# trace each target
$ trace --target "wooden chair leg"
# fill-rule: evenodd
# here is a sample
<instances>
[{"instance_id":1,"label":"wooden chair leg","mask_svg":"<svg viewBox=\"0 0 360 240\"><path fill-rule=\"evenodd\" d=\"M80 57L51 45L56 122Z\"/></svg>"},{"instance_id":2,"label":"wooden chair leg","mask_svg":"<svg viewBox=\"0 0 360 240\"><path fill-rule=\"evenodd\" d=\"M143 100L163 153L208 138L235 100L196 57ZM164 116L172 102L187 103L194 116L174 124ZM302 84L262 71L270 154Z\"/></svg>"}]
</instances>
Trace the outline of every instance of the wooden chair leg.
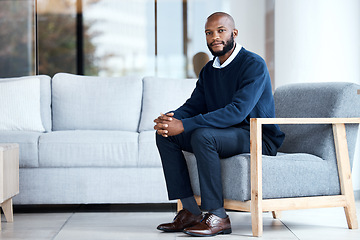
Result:
<instances>
[{"instance_id":1,"label":"wooden chair leg","mask_svg":"<svg viewBox=\"0 0 360 240\"><path fill-rule=\"evenodd\" d=\"M253 236L258 237L262 236L263 231L263 227L262 210L263 212L262 203L262 133L261 124L258 123L257 119L252 118L250 121L250 139L251 151L250 155L251 161L250 159L251 185L251 203L250 208L252 223L252 228Z\"/></svg>"},{"instance_id":2,"label":"wooden chair leg","mask_svg":"<svg viewBox=\"0 0 360 240\"><path fill-rule=\"evenodd\" d=\"M11 198L7 200L2 203L1 206L4 213L5 217L8 223L9 222L13 222L13 211L12 198Z\"/></svg>"},{"instance_id":3,"label":"wooden chair leg","mask_svg":"<svg viewBox=\"0 0 360 240\"><path fill-rule=\"evenodd\" d=\"M358 223L356 213L355 204L350 204L353 206L344 207L346 217L349 230L350 229L358 229Z\"/></svg>"},{"instance_id":4,"label":"wooden chair leg","mask_svg":"<svg viewBox=\"0 0 360 240\"><path fill-rule=\"evenodd\" d=\"M180 198L177 202L177 212L181 211L183 208L183 206L180 200Z\"/></svg>"},{"instance_id":5,"label":"wooden chair leg","mask_svg":"<svg viewBox=\"0 0 360 240\"><path fill-rule=\"evenodd\" d=\"M255 206L253 210L252 212L251 210L252 228L252 232L254 237L261 237L263 233L263 225L262 210Z\"/></svg>"},{"instance_id":6,"label":"wooden chair leg","mask_svg":"<svg viewBox=\"0 0 360 240\"><path fill-rule=\"evenodd\" d=\"M280 211L272 211L272 215L274 219L280 219L282 214L282 212Z\"/></svg>"},{"instance_id":7,"label":"wooden chair leg","mask_svg":"<svg viewBox=\"0 0 360 240\"><path fill-rule=\"evenodd\" d=\"M337 161L339 176L341 191L342 195L345 195L347 206L344 207L347 222L349 229L358 229L358 223L356 214L355 201L353 189L352 184L351 171L348 150L346 135L345 124L333 124L334 142L335 144Z\"/></svg>"}]
</instances>

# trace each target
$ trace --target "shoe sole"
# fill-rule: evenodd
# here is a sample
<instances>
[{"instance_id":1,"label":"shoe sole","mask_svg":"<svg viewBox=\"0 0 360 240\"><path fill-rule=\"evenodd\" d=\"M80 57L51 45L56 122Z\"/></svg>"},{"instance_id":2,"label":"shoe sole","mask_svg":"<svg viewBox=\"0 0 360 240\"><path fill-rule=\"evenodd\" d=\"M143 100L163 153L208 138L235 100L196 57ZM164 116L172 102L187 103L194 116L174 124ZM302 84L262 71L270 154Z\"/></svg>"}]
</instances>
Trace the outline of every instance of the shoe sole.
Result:
<instances>
[{"instance_id":1,"label":"shoe sole","mask_svg":"<svg viewBox=\"0 0 360 240\"><path fill-rule=\"evenodd\" d=\"M170 232L168 233L175 232L183 232L183 230L182 229L178 230L172 230L160 228L156 228L159 230L165 232Z\"/></svg>"},{"instance_id":2,"label":"shoe sole","mask_svg":"<svg viewBox=\"0 0 360 240\"><path fill-rule=\"evenodd\" d=\"M199 237L204 237L215 236L219 234L230 234L232 233L232 229L230 228L231 229L226 229L218 232L214 234L209 234L207 235L194 233L186 231L182 231L185 233L192 236Z\"/></svg>"}]
</instances>

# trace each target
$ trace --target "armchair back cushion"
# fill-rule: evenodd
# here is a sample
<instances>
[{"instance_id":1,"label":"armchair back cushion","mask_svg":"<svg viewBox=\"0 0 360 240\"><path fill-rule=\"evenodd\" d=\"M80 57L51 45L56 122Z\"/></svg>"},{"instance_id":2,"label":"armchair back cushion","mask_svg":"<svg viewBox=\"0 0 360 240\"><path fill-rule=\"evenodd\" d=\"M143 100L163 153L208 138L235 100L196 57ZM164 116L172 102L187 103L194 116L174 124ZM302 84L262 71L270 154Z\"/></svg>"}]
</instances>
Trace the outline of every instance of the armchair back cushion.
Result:
<instances>
[{"instance_id":1,"label":"armchair back cushion","mask_svg":"<svg viewBox=\"0 0 360 240\"><path fill-rule=\"evenodd\" d=\"M327 82L325 83L306 83L292 84L280 87L275 92L274 97L275 101L276 117L281 118L335 118L360 117L360 96L357 92L360 86L354 83L338 82ZM316 124L314 125L279 125L282 131L286 134L285 140L279 151L287 153L307 153L315 155L325 160L329 160L336 161L334 141L331 125ZM350 160L352 164L354 154L357 134L358 125L347 124L346 129Z\"/></svg>"}]
</instances>

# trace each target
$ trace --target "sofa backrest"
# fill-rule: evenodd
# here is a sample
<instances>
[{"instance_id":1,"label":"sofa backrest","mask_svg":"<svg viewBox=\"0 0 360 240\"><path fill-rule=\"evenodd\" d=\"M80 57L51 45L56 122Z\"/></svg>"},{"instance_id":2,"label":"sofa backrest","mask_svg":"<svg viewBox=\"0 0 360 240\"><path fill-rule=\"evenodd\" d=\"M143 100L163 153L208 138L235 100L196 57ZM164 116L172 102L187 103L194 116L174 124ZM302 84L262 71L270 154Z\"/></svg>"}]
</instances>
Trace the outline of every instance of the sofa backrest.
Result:
<instances>
[{"instance_id":1,"label":"sofa backrest","mask_svg":"<svg viewBox=\"0 0 360 240\"><path fill-rule=\"evenodd\" d=\"M153 130L154 124L153 120L161 114L159 113L165 113L169 111L175 110L183 104L191 95L195 87L197 79L176 79L153 77L145 77L143 80L143 101L142 108L141 119L139 127L139 131Z\"/></svg>"},{"instance_id":2,"label":"sofa backrest","mask_svg":"<svg viewBox=\"0 0 360 240\"><path fill-rule=\"evenodd\" d=\"M281 118L335 118L360 117L360 96L358 93L360 86L353 83L339 83L341 82L331 83L326 83L306 83L292 84L280 87L275 92L274 97L275 101L276 117ZM317 124L312 125L279 125L282 131L286 134L284 143L278 151L290 153L296 153L296 152L313 154L327 160L336 160L335 155L335 149L332 129L331 125ZM358 130L358 124L347 124L346 129L350 160L352 163Z\"/></svg>"},{"instance_id":3,"label":"sofa backrest","mask_svg":"<svg viewBox=\"0 0 360 240\"><path fill-rule=\"evenodd\" d=\"M40 113L42 124L46 132L52 131L51 130L52 126L51 117L51 79L49 76L45 75L39 75L35 76L30 76L14 78L1 78L0 81L15 81L36 78L40 79Z\"/></svg>"},{"instance_id":4,"label":"sofa backrest","mask_svg":"<svg viewBox=\"0 0 360 240\"><path fill-rule=\"evenodd\" d=\"M142 79L139 77L98 77L82 76L64 73L57 73L52 80L52 103L53 125L53 130L110 130L137 131L140 117L142 94Z\"/></svg>"}]
</instances>

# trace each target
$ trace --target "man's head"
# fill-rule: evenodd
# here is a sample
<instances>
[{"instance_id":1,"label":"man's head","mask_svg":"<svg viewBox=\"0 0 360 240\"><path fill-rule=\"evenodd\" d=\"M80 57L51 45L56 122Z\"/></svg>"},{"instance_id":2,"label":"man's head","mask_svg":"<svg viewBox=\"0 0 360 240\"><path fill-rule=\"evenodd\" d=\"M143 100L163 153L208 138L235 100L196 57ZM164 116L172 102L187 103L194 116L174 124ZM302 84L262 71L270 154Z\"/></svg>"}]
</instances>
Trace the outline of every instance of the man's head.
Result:
<instances>
[{"instance_id":1,"label":"man's head","mask_svg":"<svg viewBox=\"0 0 360 240\"><path fill-rule=\"evenodd\" d=\"M219 56L219 57L223 56L228 53L231 53L234 47L234 39L238 36L238 31L235 27L235 23L233 19L229 14L222 12L217 12L210 15L207 19L205 26L205 30L207 45L211 53L215 56Z\"/></svg>"}]
</instances>

